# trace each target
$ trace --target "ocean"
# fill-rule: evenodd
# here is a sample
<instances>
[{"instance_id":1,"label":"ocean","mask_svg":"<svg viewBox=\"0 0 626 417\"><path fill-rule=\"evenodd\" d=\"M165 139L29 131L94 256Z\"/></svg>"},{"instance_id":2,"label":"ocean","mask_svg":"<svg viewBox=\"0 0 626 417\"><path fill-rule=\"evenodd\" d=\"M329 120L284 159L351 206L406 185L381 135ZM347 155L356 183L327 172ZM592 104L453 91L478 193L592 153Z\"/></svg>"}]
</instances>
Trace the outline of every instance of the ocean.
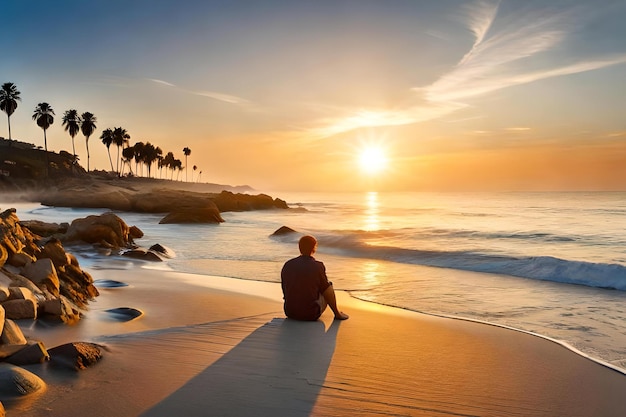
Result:
<instances>
[{"instance_id":1,"label":"ocean","mask_svg":"<svg viewBox=\"0 0 626 417\"><path fill-rule=\"evenodd\" d=\"M301 234L313 234L320 242L316 258L325 263L328 275L335 288L363 300L434 315L484 322L532 333L555 340L585 355L626 373L626 193L615 192L573 193L383 193L371 192L356 194L295 194L267 193L287 201L291 209L280 210L222 213L226 222L218 225L159 225L160 215L117 212L127 224L139 227L146 235L135 242L144 248L159 242L177 255L161 263L144 263L115 257L114 261L139 267L172 269L207 276L223 276L247 280L279 282L282 263L298 254L297 241ZM77 218L106 211L47 207L32 204L0 202L1 209L15 207L20 220L36 219L51 222L69 222ZM77 249L81 267L98 269L114 260L83 249ZM271 236L282 225L296 230L299 234Z\"/></svg>"}]
</instances>

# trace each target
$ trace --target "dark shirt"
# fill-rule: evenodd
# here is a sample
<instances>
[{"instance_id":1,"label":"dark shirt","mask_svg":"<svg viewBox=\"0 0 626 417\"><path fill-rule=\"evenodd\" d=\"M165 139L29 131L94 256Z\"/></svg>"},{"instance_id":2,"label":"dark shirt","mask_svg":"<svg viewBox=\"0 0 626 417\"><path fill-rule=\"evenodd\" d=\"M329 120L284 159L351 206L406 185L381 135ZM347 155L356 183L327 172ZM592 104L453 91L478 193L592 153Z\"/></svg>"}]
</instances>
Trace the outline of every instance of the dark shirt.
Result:
<instances>
[{"instance_id":1,"label":"dark shirt","mask_svg":"<svg viewBox=\"0 0 626 417\"><path fill-rule=\"evenodd\" d=\"M318 300L320 296L331 284L327 278L324 264L310 256L301 255L286 262L283 267L281 273L281 283L284 299L284 311L287 317L299 320L317 320L321 314L320 307Z\"/></svg>"}]
</instances>

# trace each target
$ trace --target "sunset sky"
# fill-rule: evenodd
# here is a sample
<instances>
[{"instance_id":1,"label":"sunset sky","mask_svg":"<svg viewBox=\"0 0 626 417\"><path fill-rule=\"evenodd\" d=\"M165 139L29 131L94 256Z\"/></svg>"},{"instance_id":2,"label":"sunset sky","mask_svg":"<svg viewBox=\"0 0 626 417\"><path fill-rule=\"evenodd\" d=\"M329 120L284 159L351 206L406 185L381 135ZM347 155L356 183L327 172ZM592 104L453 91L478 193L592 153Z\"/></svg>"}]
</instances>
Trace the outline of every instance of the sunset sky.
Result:
<instances>
[{"instance_id":1,"label":"sunset sky","mask_svg":"<svg viewBox=\"0 0 626 417\"><path fill-rule=\"evenodd\" d=\"M110 169L106 149L99 139L102 129L123 126L131 136L131 142L150 142L184 161L183 147L191 148L188 164L202 170L202 181L234 185L246 184L263 191L460 190L626 190L626 0L477 1L445 0L341 0L279 1L89 0L40 1L4 0L0 3L0 83L15 82L23 98L11 119L12 138L43 146L43 133L31 117L38 102L49 102L56 112L55 124L48 131L48 149L71 151L71 140L60 124L64 110L92 111L98 119L98 129L90 140L91 168ZM80 133L75 142L81 165L86 166L85 140ZM0 136L9 137L5 113L0 114ZM362 163L361 156L366 150L373 159Z\"/></svg>"}]
</instances>

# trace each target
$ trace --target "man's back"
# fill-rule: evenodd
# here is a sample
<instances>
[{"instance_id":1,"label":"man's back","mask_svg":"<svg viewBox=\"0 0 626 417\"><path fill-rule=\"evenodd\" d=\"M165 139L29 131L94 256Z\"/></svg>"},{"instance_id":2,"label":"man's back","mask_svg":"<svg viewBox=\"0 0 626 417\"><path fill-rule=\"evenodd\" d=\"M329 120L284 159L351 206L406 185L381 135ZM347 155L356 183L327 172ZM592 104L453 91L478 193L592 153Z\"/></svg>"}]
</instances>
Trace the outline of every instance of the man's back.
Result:
<instances>
[{"instance_id":1,"label":"man's back","mask_svg":"<svg viewBox=\"0 0 626 417\"><path fill-rule=\"evenodd\" d=\"M316 260L311 256L301 255L286 262L281 272L281 283L285 302L284 307L285 313L288 317L300 320L315 320L320 316L321 312L320 305L318 301L321 295L331 284L327 278L324 264Z\"/></svg>"}]
</instances>

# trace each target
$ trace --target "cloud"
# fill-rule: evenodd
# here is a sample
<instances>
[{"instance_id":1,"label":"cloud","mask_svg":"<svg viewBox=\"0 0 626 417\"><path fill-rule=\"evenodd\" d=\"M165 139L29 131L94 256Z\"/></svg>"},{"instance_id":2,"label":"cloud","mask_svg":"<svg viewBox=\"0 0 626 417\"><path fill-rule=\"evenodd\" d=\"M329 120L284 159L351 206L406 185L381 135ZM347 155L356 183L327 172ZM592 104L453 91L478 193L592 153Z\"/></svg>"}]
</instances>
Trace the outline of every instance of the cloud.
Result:
<instances>
[{"instance_id":1,"label":"cloud","mask_svg":"<svg viewBox=\"0 0 626 417\"><path fill-rule=\"evenodd\" d=\"M211 98L215 100L221 101L233 104L245 104L250 103L248 100L238 97L221 93L214 92L208 91L188 91L191 93L197 95L206 97Z\"/></svg>"},{"instance_id":2,"label":"cloud","mask_svg":"<svg viewBox=\"0 0 626 417\"><path fill-rule=\"evenodd\" d=\"M369 127L390 126L396 126L412 124L422 122L439 118L458 110L466 105L456 103L434 103L427 105L415 106L404 109L392 110L379 109L371 110L356 110L335 118L328 118L317 122L318 126L309 130L307 134L314 138L325 138L357 129Z\"/></svg>"},{"instance_id":3,"label":"cloud","mask_svg":"<svg viewBox=\"0 0 626 417\"><path fill-rule=\"evenodd\" d=\"M217 92L209 91L197 91L185 89L179 87L169 82L163 80L157 79L148 78L148 80L154 83L165 86L175 88L179 91L189 94L191 94L211 98L211 99L228 103L241 105L250 103L248 100L235 96Z\"/></svg>"},{"instance_id":4,"label":"cloud","mask_svg":"<svg viewBox=\"0 0 626 417\"><path fill-rule=\"evenodd\" d=\"M147 79L155 83L172 87L176 87L175 85L165 81L157 79Z\"/></svg>"},{"instance_id":5,"label":"cloud","mask_svg":"<svg viewBox=\"0 0 626 417\"><path fill-rule=\"evenodd\" d=\"M475 34L475 41L472 48L464 57L461 61L462 63L471 56L475 49L482 43L496 16L500 2L484 1L478 1L474 7L466 7L468 14L468 23L469 29Z\"/></svg>"},{"instance_id":6,"label":"cloud","mask_svg":"<svg viewBox=\"0 0 626 417\"><path fill-rule=\"evenodd\" d=\"M540 9L520 11L500 17L500 1L478 0L462 10L463 21L475 39L471 47L451 70L443 74L430 85L411 88L416 102L421 104L392 110L386 109L346 109L341 116L320 120L318 126L310 131L313 136L327 137L363 127L392 126L412 124L440 118L469 106L468 100L510 87L530 83L549 78L585 72L626 63L626 54L594 58L558 65L547 66L544 53L555 50L567 40L571 29L579 27L585 14L575 9Z\"/></svg>"}]
</instances>

